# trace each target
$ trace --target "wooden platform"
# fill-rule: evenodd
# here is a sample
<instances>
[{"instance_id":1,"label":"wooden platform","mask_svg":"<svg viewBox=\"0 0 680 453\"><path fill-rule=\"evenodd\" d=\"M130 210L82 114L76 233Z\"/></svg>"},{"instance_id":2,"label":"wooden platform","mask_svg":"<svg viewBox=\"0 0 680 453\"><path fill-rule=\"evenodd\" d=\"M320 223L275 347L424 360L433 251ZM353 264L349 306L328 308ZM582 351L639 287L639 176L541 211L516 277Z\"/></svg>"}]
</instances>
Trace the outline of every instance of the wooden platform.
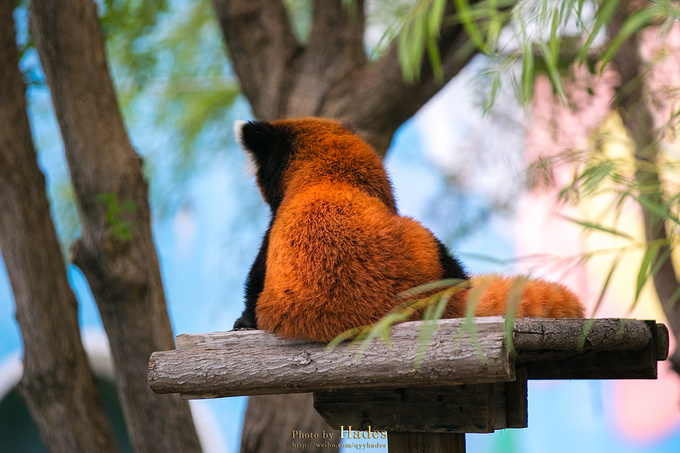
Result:
<instances>
[{"instance_id":1,"label":"wooden platform","mask_svg":"<svg viewBox=\"0 0 680 453\"><path fill-rule=\"evenodd\" d=\"M508 322L502 317L485 318L440 320L436 323L408 322L392 327L389 345L377 339L362 347L346 342L330 351L325 344L288 340L266 332L251 330L177 336L177 350L152 353L149 364L149 386L156 393L179 393L188 398L209 398L230 396L313 392L315 408L332 427L359 430L388 431L391 451L465 451L463 438L456 433L491 432L498 429L527 427L527 379L654 379L657 375L657 362L668 358L668 328L655 322L629 319L545 319L523 318ZM453 450L435 446L412 448L407 446L421 441L435 445L454 445ZM430 433L422 439L413 433Z\"/></svg>"},{"instance_id":2,"label":"wooden platform","mask_svg":"<svg viewBox=\"0 0 680 453\"><path fill-rule=\"evenodd\" d=\"M149 385L156 393L180 393L189 398L203 398L383 387L435 386L514 381L516 366L527 367L529 379L656 379L656 363L668 356L668 332L665 326L654 322L628 319L563 319L557 320L522 318L515 320L508 337L504 317L475 318L473 325L462 319L438 320L436 329L417 364L421 322L407 322L392 327L391 348L377 339L360 354L348 342L331 351L323 344L283 339L273 334L255 330L182 335L177 336L177 350L152 353L149 365Z\"/></svg>"}]
</instances>

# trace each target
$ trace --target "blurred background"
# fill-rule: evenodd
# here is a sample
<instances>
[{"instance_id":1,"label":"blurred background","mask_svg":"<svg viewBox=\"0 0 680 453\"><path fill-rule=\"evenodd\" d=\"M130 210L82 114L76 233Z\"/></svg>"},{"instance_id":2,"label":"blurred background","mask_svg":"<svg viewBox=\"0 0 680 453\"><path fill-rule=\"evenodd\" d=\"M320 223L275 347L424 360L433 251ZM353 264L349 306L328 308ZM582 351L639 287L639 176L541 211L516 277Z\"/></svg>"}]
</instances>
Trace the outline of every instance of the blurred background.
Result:
<instances>
[{"instance_id":1,"label":"blurred background","mask_svg":"<svg viewBox=\"0 0 680 453\"><path fill-rule=\"evenodd\" d=\"M621 79L613 70L591 71L574 69L559 90L546 72L535 71L528 100L520 97L527 64L479 54L396 132L385 159L401 212L422 222L455 252L471 273L525 273L561 281L580 294L592 317L628 317L666 322L649 271L641 270L646 254L640 207L630 198L620 197L622 180L631 175L634 158L621 117L610 108ZM270 218L253 179L245 177L243 156L232 135L233 120L254 118L228 58L212 4L207 1L128 2L103 0L98 3L111 68L130 139L144 161L150 189L154 237L162 271L170 317L176 334L229 330L243 309L243 284ZM469 452L609 451L626 452L680 452L680 378L665 361L660 363L657 381L542 381L529 383L529 428L466 436ZM79 223L63 147L48 88L27 28L27 5L21 2L14 14L18 45L22 51L21 69L28 87L29 114L40 167L46 176L53 217L64 252L78 235ZM672 199L679 191L677 117L680 82L680 29L677 20L663 30L643 29L640 39L649 65L646 75L660 124L669 123L661 147L661 177ZM22 342L4 262L0 260L0 450L11 452L45 451L25 405L15 389L21 375ZM107 339L85 278L75 266L68 265L68 279L78 298L83 340L123 450L131 452L117 400ZM195 420L206 452L238 452L246 398L191 401ZM414 11L411 2L369 2L365 39L367 52L376 60L390 35ZM297 33L304 37L311 17L309 2L290 0L286 4ZM523 47L521 42L505 37L506 56Z\"/></svg>"}]
</instances>

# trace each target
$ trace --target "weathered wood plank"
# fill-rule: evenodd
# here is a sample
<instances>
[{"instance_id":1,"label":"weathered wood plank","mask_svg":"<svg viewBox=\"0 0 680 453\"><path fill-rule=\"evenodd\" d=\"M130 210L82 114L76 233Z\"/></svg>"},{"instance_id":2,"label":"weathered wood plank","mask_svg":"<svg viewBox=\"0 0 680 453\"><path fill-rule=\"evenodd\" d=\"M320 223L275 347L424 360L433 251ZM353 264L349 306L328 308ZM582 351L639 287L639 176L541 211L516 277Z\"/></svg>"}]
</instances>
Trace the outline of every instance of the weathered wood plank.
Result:
<instances>
[{"instance_id":1,"label":"weathered wood plank","mask_svg":"<svg viewBox=\"0 0 680 453\"><path fill-rule=\"evenodd\" d=\"M513 382L486 384L476 384L430 388L384 388L361 390L335 390L314 392L314 407L330 426L336 429L370 430L377 431L402 432L486 433L505 428L522 428L527 426L527 370L521 367L517 372L517 379Z\"/></svg>"},{"instance_id":2,"label":"weathered wood plank","mask_svg":"<svg viewBox=\"0 0 680 453\"><path fill-rule=\"evenodd\" d=\"M258 331L231 332L220 334L181 337L179 350L152 353L149 365L149 385L157 393L182 393L188 397L211 397L304 392L328 389L350 389L374 387L396 387L451 385L473 382L481 383L510 381L514 379L514 367L504 340L505 335L504 320L499 317L475 319L475 341L461 319L439 321L427 347L421 353L418 348L421 323L404 323L393 327L391 333L392 348L376 340L366 348L361 357L357 357L355 348L346 342L329 353L325 345L285 340L274 335ZM417 355L423 359L417 367L414 361Z\"/></svg>"},{"instance_id":3,"label":"weathered wood plank","mask_svg":"<svg viewBox=\"0 0 680 453\"><path fill-rule=\"evenodd\" d=\"M153 353L149 366L149 382L152 389L159 393L179 392L188 397L209 397L304 392L322 390L435 386L510 381L514 378L514 363L527 369L529 379L629 378L655 378L657 361L667 358L668 334L666 327L651 321L616 319L562 319L558 320L523 318L515 320L512 337L516 357L510 357L506 344L504 318L476 318L472 334L465 318L440 320L419 367L415 366L421 322L409 322L392 327L392 349L376 339L359 358L347 342L331 352L327 351L325 345L286 339L261 331L239 331L204 334L179 335L177 350Z\"/></svg>"},{"instance_id":4,"label":"weathered wood plank","mask_svg":"<svg viewBox=\"0 0 680 453\"><path fill-rule=\"evenodd\" d=\"M513 342L518 353L518 359L530 358L535 354L542 356L546 354L551 354L556 358L575 356L591 350L604 351L637 350L644 349L652 339L652 333L645 321L629 319L566 319L552 320L533 318L519 318L514 321L513 336Z\"/></svg>"},{"instance_id":5,"label":"weathered wood plank","mask_svg":"<svg viewBox=\"0 0 680 453\"><path fill-rule=\"evenodd\" d=\"M529 379L655 379L657 375L657 361L666 359L668 348L668 336L666 327L653 321L646 321L627 319L596 319L592 320L576 319L548 320L524 318L515 320L513 340L516 351L516 362L527 367Z\"/></svg>"},{"instance_id":6,"label":"weathered wood plank","mask_svg":"<svg viewBox=\"0 0 680 453\"><path fill-rule=\"evenodd\" d=\"M504 383L477 384L431 388L385 388L360 391L354 390L340 390L321 392L314 392L314 407L330 426L337 429L350 427L354 430L363 431L370 429L374 431L409 432L487 433L506 428L506 399Z\"/></svg>"}]
</instances>

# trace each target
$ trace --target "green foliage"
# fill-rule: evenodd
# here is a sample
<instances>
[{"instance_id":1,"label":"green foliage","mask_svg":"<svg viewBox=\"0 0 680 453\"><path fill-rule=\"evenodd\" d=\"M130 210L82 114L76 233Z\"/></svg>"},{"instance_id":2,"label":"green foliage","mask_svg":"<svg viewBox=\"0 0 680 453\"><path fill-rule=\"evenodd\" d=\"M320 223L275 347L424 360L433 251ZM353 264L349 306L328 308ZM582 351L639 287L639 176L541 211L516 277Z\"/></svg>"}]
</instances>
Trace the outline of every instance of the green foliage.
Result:
<instances>
[{"instance_id":1,"label":"green foliage","mask_svg":"<svg viewBox=\"0 0 680 453\"><path fill-rule=\"evenodd\" d=\"M505 323L505 339L511 355L514 356L515 352L513 340L513 332L514 322L517 316L517 313L523 292L529 280L529 278L525 276L519 276L514 279L509 291L506 304Z\"/></svg>"},{"instance_id":2,"label":"green foliage","mask_svg":"<svg viewBox=\"0 0 680 453\"><path fill-rule=\"evenodd\" d=\"M104 204L106 208L107 233L122 241L129 241L132 237L136 225L132 221L125 219L125 214L132 212L136 209L136 203L130 200L126 200L121 203L118 198L118 193L102 193L97 195L96 199Z\"/></svg>"},{"instance_id":3,"label":"green foliage","mask_svg":"<svg viewBox=\"0 0 680 453\"><path fill-rule=\"evenodd\" d=\"M110 17L111 11L102 17L106 30L110 31L108 43L120 96L126 109L126 113L134 122L137 111L147 116L149 108L159 127L172 130L179 146L180 168L193 164L192 157L201 133L222 119L239 94L239 86L229 68L221 35L212 6L208 0L202 0L188 4L176 6L170 11L164 1L151 2L157 4L155 9L144 2L124 2L129 8ZM124 20L137 17L138 8L143 9L140 18L129 23Z\"/></svg>"},{"instance_id":4,"label":"green foliage","mask_svg":"<svg viewBox=\"0 0 680 453\"><path fill-rule=\"evenodd\" d=\"M331 351L344 342L350 340L348 351L354 351L354 359L360 359L368 346L377 338L391 348L390 328L398 323L418 318L422 319L414 364L417 369L421 364L436 328L436 321L441 318L448 303L453 295L468 289L466 312L459 330L451 345L455 349L466 333L481 360L485 360L478 336L475 321L475 311L479 301L489 282L485 282L475 287L470 288L470 280L445 279L424 284L398 294L395 300L403 301L373 325L353 328L339 335L328 344L327 350ZM505 326L505 339L511 355L515 354L513 343L513 329L517 310L525 287L529 279L524 276L517 276L510 288L506 305Z\"/></svg>"},{"instance_id":5,"label":"green foliage","mask_svg":"<svg viewBox=\"0 0 680 453\"><path fill-rule=\"evenodd\" d=\"M593 312L597 312L623 258L627 255L634 252L641 254L636 277L631 288L632 300L629 310L634 310L640 299L643 289L658 273L662 265L670 259L671 252L680 243L676 233L680 227L680 200L677 182L666 180L650 183L639 177L640 169L657 174L676 174L680 164L678 160L657 158L656 162L607 157L600 149L587 153L557 156L549 162L548 166L561 164L565 162L576 162L577 166L572 181L559 192L562 201L589 199L600 196L612 197L615 201L602 210L596 219L579 219L565 216L561 217L581 227L586 234L597 233L618 239L618 246L593 251L582 255L582 262L587 261L597 256L612 256ZM633 202L646 210L655 222L665 223L670 234L665 239L649 240L635 238L620 228L620 216L627 202ZM680 288L665 304L672 305L680 298Z\"/></svg>"},{"instance_id":6,"label":"green foliage","mask_svg":"<svg viewBox=\"0 0 680 453\"><path fill-rule=\"evenodd\" d=\"M406 321L418 313L424 313L425 321L433 321L440 318L450 297L468 287L470 282L456 279L445 279L421 285L398 294L396 300L401 302L386 315L373 325L353 328L339 335L328 344L328 350L332 350L346 340L352 340L351 345L356 348L356 354L359 358L374 339L381 339L386 345L391 346L390 337L390 328L395 324ZM421 340L419 344L419 350L426 348L433 331L431 326L425 328L425 333L421 332Z\"/></svg>"},{"instance_id":7,"label":"green foliage","mask_svg":"<svg viewBox=\"0 0 680 453\"><path fill-rule=\"evenodd\" d=\"M485 0L472 3L468 0L451 0L455 6L455 13L449 16L442 15L447 2L436 0L418 0L400 25L399 56L405 81L413 83L418 81L426 52L437 79L442 81L441 62L437 41L441 28L461 24L470 41L457 52L461 58L478 51L490 58L490 69L479 76L489 86L489 94L484 107L489 110L495 99L503 74L507 74L507 68L521 61L521 80L513 82L518 99L526 106L533 94L533 81L538 74L547 74L555 91L564 100L565 94L562 80L572 63L587 64L591 71L604 69L627 39L652 23L669 25L680 18L680 4L671 0L654 0L628 17L616 36L605 37L605 31L613 16L622 7L621 0L607 0L587 2L583 0L545 0L541 1ZM499 42L502 29L513 33L512 41Z\"/></svg>"},{"instance_id":8,"label":"green foliage","mask_svg":"<svg viewBox=\"0 0 680 453\"><path fill-rule=\"evenodd\" d=\"M114 71L127 79L131 90L138 91L154 76L158 61L159 54L154 52L147 37L157 31L163 15L168 12L169 6L167 0L153 0L149 1L135 0L100 0L100 17L103 33L107 41L114 65Z\"/></svg>"},{"instance_id":9,"label":"green foliage","mask_svg":"<svg viewBox=\"0 0 680 453\"><path fill-rule=\"evenodd\" d=\"M398 24L398 54L404 78L408 83L418 83L426 52L436 81L443 84L444 78L438 40L441 28L447 26L462 25L470 37L470 43L459 48L455 57L463 60L477 50L485 54L492 54L492 47L496 42L504 21L508 21L508 14L502 10L515 1L507 0L492 0L470 4L468 0L453 0L457 8L457 14L445 16L447 0L418 0Z\"/></svg>"},{"instance_id":10,"label":"green foliage","mask_svg":"<svg viewBox=\"0 0 680 453\"><path fill-rule=\"evenodd\" d=\"M104 0L101 10L101 18L107 42L109 61L126 122L129 126L131 139L145 158L145 169L151 182L151 199L155 215L166 216L183 203L182 186L190 181L196 169L218 158L217 153L228 148L231 138L231 129L223 125L231 122L228 116L240 93L240 88L228 62L221 32L211 2L207 0L188 2L117 0Z\"/></svg>"}]
</instances>

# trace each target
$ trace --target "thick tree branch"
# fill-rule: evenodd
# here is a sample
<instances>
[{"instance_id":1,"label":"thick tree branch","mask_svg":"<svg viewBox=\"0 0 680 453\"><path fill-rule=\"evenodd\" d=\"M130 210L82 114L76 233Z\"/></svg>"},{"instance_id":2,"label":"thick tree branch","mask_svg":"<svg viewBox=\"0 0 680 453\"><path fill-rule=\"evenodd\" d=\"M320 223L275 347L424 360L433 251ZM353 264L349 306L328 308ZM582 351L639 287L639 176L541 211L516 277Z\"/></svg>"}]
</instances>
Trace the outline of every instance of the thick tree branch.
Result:
<instances>
[{"instance_id":1,"label":"thick tree branch","mask_svg":"<svg viewBox=\"0 0 680 453\"><path fill-rule=\"evenodd\" d=\"M442 27L438 43L442 60L443 80L437 81L429 61L425 59L421 68L419 82L412 84L405 83L398 55L396 41L376 63L367 65L363 70L346 83L344 91L337 90L332 93L337 103L328 112L329 116L338 116L347 118L382 156L386 153L395 131L408 119L412 116L448 82L460 72L476 53L463 53L459 50L468 45L469 40L461 25ZM455 11L450 1L446 11L447 16Z\"/></svg>"},{"instance_id":2,"label":"thick tree branch","mask_svg":"<svg viewBox=\"0 0 680 453\"><path fill-rule=\"evenodd\" d=\"M469 40L461 25L443 27L438 42L442 59L443 79L437 82L428 60L422 64L420 82L410 85L404 82L395 42L378 62L368 62L363 47L364 1L357 1L356 17L338 0L315 2L309 42L304 48L294 39L285 9L280 0L214 0L217 12L234 67L256 117L263 119L310 116L323 116L349 120L363 137L382 155L386 153L395 131L468 63L475 53L461 54L460 49L466 46ZM450 2L446 14L455 12Z\"/></svg>"},{"instance_id":3,"label":"thick tree branch","mask_svg":"<svg viewBox=\"0 0 680 453\"><path fill-rule=\"evenodd\" d=\"M663 202L663 189L659 174L658 160L659 146L659 136L649 104L645 98L643 90L643 63L640 53L640 46L638 35L634 35L624 43L612 61L621 76L621 86L618 90L617 99L617 106L629 135L635 147L636 183L640 191L640 198L657 205ZM659 246L652 268L659 267L653 278L655 289L671 330L676 339L676 345L680 344L680 300L671 305L673 297L680 288L675 268L671 259L671 246L665 221L649 209L645 204L641 204L643 215L646 240ZM627 10L619 9L610 23L609 27L611 36L617 35L628 16ZM670 360L675 371L680 375L680 347L676 346L676 350Z\"/></svg>"},{"instance_id":4,"label":"thick tree branch","mask_svg":"<svg viewBox=\"0 0 680 453\"><path fill-rule=\"evenodd\" d=\"M309 40L302 57L302 62L299 68L287 68L296 71L294 78L295 84L287 95L289 99L285 114L290 117L311 116L323 116L326 109L326 103L333 100L332 92L337 87L357 88L346 85L354 76L363 69L367 61L363 44L364 18L363 1L357 1L355 10L351 10L340 0L316 0L313 5L311 30Z\"/></svg>"},{"instance_id":5,"label":"thick tree branch","mask_svg":"<svg viewBox=\"0 0 680 453\"><path fill-rule=\"evenodd\" d=\"M281 0L213 0L234 69L240 81L242 90L249 102L256 117L265 120L271 120L285 116L287 94L292 84L291 78L297 73L292 68L297 68L299 55L302 49L293 33L285 6Z\"/></svg>"},{"instance_id":6,"label":"thick tree branch","mask_svg":"<svg viewBox=\"0 0 680 453\"><path fill-rule=\"evenodd\" d=\"M201 451L187 402L177 398L160 398L149 390L146 379L147 361L152 351L175 347L166 306L159 266L151 234L146 182L142 173L142 163L128 140L107 66L103 40L99 27L95 2L89 0L34 1L31 6L31 28L51 92L56 114L62 134L82 224L81 237L72 249L73 259L86 276L99 309L110 342L116 370L116 381L131 441L136 451Z\"/></svg>"},{"instance_id":7,"label":"thick tree branch","mask_svg":"<svg viewBox=\"0 0 680 453\"><path fill-rule=\"evenodd\" d=\"M32 142L25 101L25 89L21 77L12 21L13 0L0 0L0 127L0 244L14 294L17 318L24 343L23 374L19 389L25 399L45 445L53 452L93 451L110 452L119 451L103 407L81 340L77 312L77 302L68 282L65 265L51 219L45 187L45 179L38 166L36 153Z\"/></svg>"}]
</instances>

